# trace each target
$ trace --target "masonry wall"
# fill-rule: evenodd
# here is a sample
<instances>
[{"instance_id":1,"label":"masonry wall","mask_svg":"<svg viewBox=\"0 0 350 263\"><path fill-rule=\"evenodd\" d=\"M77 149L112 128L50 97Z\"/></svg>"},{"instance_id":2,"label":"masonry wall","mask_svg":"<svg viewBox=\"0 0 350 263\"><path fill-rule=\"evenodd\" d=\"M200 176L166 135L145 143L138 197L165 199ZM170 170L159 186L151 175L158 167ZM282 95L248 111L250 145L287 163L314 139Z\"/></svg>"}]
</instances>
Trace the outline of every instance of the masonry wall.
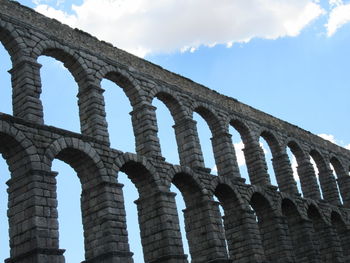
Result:
<instances>
[{"instance_id":1,"label":"masonry wall","mask_svg":"<svg viewBox=\"0 0 350 263\"><path fill-rule=\"evenodd\" d=\"M188 263L183 250L174 194L169 190L172 184L179 188L187 205L184 211L186 231L192 262L241 262L350 262L349 208L350 204L350 152L297 127L259 111L155 65L118 49L87 34L45 17L12 1L0 0L0 40L10 55L12 62L13 115L0 114L0 152L8 164L12 176L8 184L9 201L8 206L10 253L7 263L64 262L64 248L60 248L57 215L56 173L51 170L52 161L59 158L76 170L82 186L81 205L83 221L86 263L134 262L128 243L122 185L118 183L118 171L125 172L138 190L140 198L136 200L145 262ZM43 54L63 62L79 86L78 98L81 135L46 125L43 120L43 107L40 99L41 89L40 65L36 59ZM105 115L103 91L100 84L102 79L109 79L121 87L132 105L132 122L135 138L136 154L126 153L110 147ZM152 102L155 97L160 100L169 108L175 123L174 127L180 160L180 166L165 162L160 150L156 115ZM218 175L213 175L205 168L193 112L200 114L207 122L212 133L212 142ZM244 144L244 152L251 184L247 184L240 175L229 129L230 125L238 131ZM264 154L258 142L261 137L267 141L273 156L273 166L279 187L271 185ZM302 193L297 189L286 148L290 148L297 160ZM311 162L311 157L317 162L318 176ZM219 205L224 209L224 215L220 214ZM336 178L330 166L335 168Z\"/></svg>"}]
</instances>

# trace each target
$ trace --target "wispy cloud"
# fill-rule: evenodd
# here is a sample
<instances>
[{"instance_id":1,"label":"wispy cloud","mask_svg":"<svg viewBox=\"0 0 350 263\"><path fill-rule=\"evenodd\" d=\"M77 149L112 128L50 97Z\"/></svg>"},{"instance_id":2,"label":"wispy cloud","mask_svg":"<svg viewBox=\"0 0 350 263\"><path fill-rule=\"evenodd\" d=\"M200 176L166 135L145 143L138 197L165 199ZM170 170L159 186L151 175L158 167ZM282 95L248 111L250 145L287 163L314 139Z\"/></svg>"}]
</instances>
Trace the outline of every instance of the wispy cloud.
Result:
<instances>
[{"instance_id":1,"label":"wispy cloud","mask_svg":"<svg viewBox=\"0 0 350 263\"><path fill-rule=\"evenodd\" d=\"M334 35L341 27L350 22L350 4L344 4L343 1L339 0L331 0L330 3L331 8L332 8L330 12L328 21L326 25L325 25L327 32L327 36L330 37Z\"/></svg>"},{"instance_id":2,"label":"wispy cloud","mask_svg":"<svg viewBox=\"0 0 350 263\"><path fill-rule=\"evenodd\" d=\"M200 46L212 46L223 44L229 47L234 43L247 42L254 38L274 39L289 36L297 36L303 29L324 12L319 3L313 0L238 0L234 1L228 0L215 1L209 0L127 0L84 0L81 5L73 5L72 9L75 14L71 15L46 4L40 0L36 0L38 4L36 10L46 15L57 19L74 27L78 27L95 35L100 38L110 42L117 46L140 56L152 53L182 51L194 51Z\"/></svg>"}]
</instances>

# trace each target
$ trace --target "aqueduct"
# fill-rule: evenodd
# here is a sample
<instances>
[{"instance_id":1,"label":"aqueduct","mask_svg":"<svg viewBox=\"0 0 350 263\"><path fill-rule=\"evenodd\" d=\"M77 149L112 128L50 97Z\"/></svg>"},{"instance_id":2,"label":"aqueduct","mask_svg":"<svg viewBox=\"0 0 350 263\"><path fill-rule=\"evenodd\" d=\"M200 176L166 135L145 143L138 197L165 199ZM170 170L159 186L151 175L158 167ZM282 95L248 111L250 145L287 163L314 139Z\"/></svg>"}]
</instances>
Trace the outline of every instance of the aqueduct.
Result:
<instances>
[{"instance_id":1,"label":"aqueduct","mask_svg":"<svg viewBox=\"0 0 350 263\"><path fill-rule=\"evenodd\" d=\"M144 259L146 263L184 263L188 261L183 249L174 194L169 190L172 184L179 188L187 205L184 211L186 231L192 262L198 263L249 262L350 262L349 208L350 204L350 152L302 129L266 114L118 49L87 34L50 19L12 1L0 0L0 40L11 57L12 65L13 115L0 114L0 152L8 164L11 175L8 185L9 200L8 205L10 256L6 263L64 263L64 248L59 247L59 236L56 193L56 174L51 168L53 159L60 159L72 166L77 173L82 187L81 199L86 263L134 262L128 243L122 185L118 181L118 171L125 172L139 191L137 204ZM61 60L72 74L79 87L78 99L81 133L74 133L44 124L41 91L40 65L36 60L42 54ZM103 90L100 84L104 77L121 86L132 106L131 116L137 153L127 153L111 148L105 115ZM168 108L173 118L180 165L167 164L162 156L157 131L157 121L152 101L155 97L160 99ZM205 168L193 115L195 111L207 121L212 133L212 144L218 175L210 175L210 169ZM241 178L231 137L229 127L236 129L242 137L250 184ZM260 136L267 140L273 156L272 162L279 187L271 185L263 150L259 144ZM287 151L288 147L297 159L301 190L297 188ZM318 176L311 162L311 158L317 162ZM220 214L219 205L224 209L224 216ZM331 167L335 168L336 178Z\"/></svg>"}]
</instances>

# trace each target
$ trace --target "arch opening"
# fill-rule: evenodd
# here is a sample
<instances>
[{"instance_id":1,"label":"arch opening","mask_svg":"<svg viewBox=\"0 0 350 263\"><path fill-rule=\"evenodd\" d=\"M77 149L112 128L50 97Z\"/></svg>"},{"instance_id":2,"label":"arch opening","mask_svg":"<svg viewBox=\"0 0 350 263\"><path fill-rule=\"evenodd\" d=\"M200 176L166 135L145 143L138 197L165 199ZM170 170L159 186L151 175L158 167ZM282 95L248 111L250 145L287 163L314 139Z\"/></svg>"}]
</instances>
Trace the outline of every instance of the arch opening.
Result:
<instances>
[{"instance_id":1,"label":"arch opening","mask_svg":"<svg viewBox=\"0 0 350 263\"><path fill-rule=\"evenodd\" d=\"M175 199L176 206L178 219L179 223L181 238L184 251L184 254L188 256L187 257L188 262L191 262L191 256L189 248L189 244L187 239L186 236L185 219L184 215L184 211L186 208L185 202L183 196L183 195L179 189L173 184L171 184L170 191L176 194Z\"/></svg>"},{"instance_id":2,"label":"arch opening","mask_svg":"<svg viewBox=\"0 0 350 263\"><path fill-rule=\"evenodd\" d=\"M214 156L213 148L211 142L212 135L212 131L210 129L208 122L204 119L203 114L200 114L196 112L193 113L193 118L196 122L200 150L201 150L204 161L204 166L211 169L211 173L217 175L217 169Z\"/></svg>"},{"instance_id":3,"label":"arch opening","mask_svg":"<svg viewBox=\"0 0 350 263\"><path fill-rule=\"evenodd\" d=\"M143 251L140 233L140 227L139 223L137 207L135 201L139 199L139 194L136 187L128 177L126 173L119 171L118 174L118 182L124 185L123 188L123 197L125 212L127 232L128 232L128 239L130 247L130 250L133 254L133 258L134 262L143 262L144 260Z\"/></svg>"},{"instance_id":4,"label":"arch opening","mask_svg":"<svg viewBox=\"0 0 350 263\"><path fill-rule=\"evenodd\" d=\"M274 151L270 149L277 146L271 143L271 141L267 135L263 133L262 134L259 138L259 144L263 152L267 170L267 174L270 176L270 180L271 184L279 188L280 189L278 182L278 180L275 173L272 161L273 152Z\"/></svg>"},{"instance_id":5,"label":"arch opening","mask_svg":"<svg viewBox=\"0 0 350 263\"><path fill-rule=\"evenodd\" d=\"M314 150L311 150L310 155L311 162L313 166L315 171L315 175L317 179L318 184L321 190L321 198L324 199L325 197L325 191L327 191L329 182L328 183L328 179L324 176L328 176L328 174L324 174L323 170L324 171L326 171L328 170L323 158L321 155L321 154Z\"/></svg>"},{"instance_id":6,"label":"arch opening","mask_svg":"<svg viewBox=\"0 0 350 263\"><path fill-rule=\"evenodd\" d=\"M162 101L166 100L161 96L162 99L154 98L152 103L156 108L156 115L158 130L158 135L161 148L162 156L169 162L173 164L179 164L179 157L175 134L174 130L172 127L174 124L174 120L172 115L167 105Z\"/></svg>"},{"instance_id":7,"label":"arch opening","mask_svg":"<svg viewBox=\"0 0 350 263\"><path fill-rule=\"evenodd\" d=\"M99 173L99 171L93 160L85 153L79 150L73 148L67 147L56 154L55 158L51 164L52 169L57 169L58 173L56 177L56 191L58 199L58 221L65 226L59 227L60 239L64 242L60 246L66 249L63 245L68 247L65 257L68 258L67 262L81 262L81 259L89 256L92 252L89 236L93 231L89 223L91 211L89 213L90 203L93 199L90 195L89 191L85 191L88 186L93 182L97 183L96 178ZM71 191L70 196L73 200L67 199L69 196L66 191ZM75 214L74 220L70 219L71 214ZM64 237L61 235L63 230ZM71 176L75 174L78 176ZM68 259L75 259L74 261Z\"/></svg>"},{"instance_id":8,"label":"arch opening","mask_svg":"<svg viewBox=\"0 0 350 263\"><path fill-rule=\"evenodd\" d=\"M277 233L277 228L276 230L277 225L275 221L274 213L268 201L262 195L258 193L254 193L250 201L250 205L255 213L258 226L265 255L267 260L273 261L275 259L279 257L279 249L278 249L280 245Z\"/></svg>"},{"instance_id":9,"label":"arch opening","mask_svg":"<svg viewBox=\"0 0 350 263\"><path fill-rule=\"evenodd\" d=\"M287 145L286 150L290 163L293 174L294 181L296 182L298 192L302 195L300 196L304 196L302 191L301 184L300 176L299 176L297 168L298 166L297 158L293 152L293 151L289 145L288 147Z\"/></svg>"},{"instance_id":10,"label":"arch opening","mask_svg":"<svg viewBox=\"0 0 350 263\"><path fill-rule=\"evenodd\" d=\"M240 133L234 128L230 124L229 128L229 132L232 136L232 141L236 155L237 163L241 177L245 179L247 184L250 184L250 179L248 173L247 165L246 163L246 159L243 151L245 146Z\"/></svg>"},{"instance_id":11,"label":"arch opening","mask_svg":"<svg viewBox=\"0 0 350 263\"><path fill-rule=\"evenodd\" d=\"M64 254L66 262L81 262L85 259L84 252L84 240L81 207L81 185L78 176L71 166L62 161L55 159L52 163L52 170L59 173L56 177L57 185L57 200L58 204L57 208L58 212L59 232L59 236L60 246L66 250Z\"/></svg>"},{"instance_id":12,"label":"arch opening","mask_svg":"<svg viewBox=\"0 0 350 263\"><path fill-rule=\"evenodd\" d=\"M339 194L339 199L342 205L343 203L344 205L342 193L340 190L340 187L338 179L343 176L346 176L346 173L342 165L339 161L339 160L334 157L330 159L330 167L332 171L333 175L333 176L336 180L336 184L337 190Z\"/></svg>"},{"instance_id":13,"label":"arch opening","mask_svg":"<svg viewBox=\"0 0 350 263\"><path fill-rule=\"evenodd\" d=\"M115 79L111 76L101 81L101 87L105 90L104 95L105 104L106 118L108 125L108 130L110 141L111 147L126 152L135 152L135 138L130 113L132 110L131 104L122 87L118 85Z\"/></svg>"},{"instance_id":14,"label":"arch opening","mask_svg":"<svg viewBox=\"0 0 350 263\"><path fill-rule=\"evenodd\" d=\"M78 85L71 72L67 69L63 63L65 63L64 59L56 55L52 57L52 53L48 52L38 58L38 62L42 65L40 72L42 87L41 99L42 101L44 112L44 123L75 132L80 132L80 123L78 102L77 95L79 90Z\"/></svg>"}]
</instances>

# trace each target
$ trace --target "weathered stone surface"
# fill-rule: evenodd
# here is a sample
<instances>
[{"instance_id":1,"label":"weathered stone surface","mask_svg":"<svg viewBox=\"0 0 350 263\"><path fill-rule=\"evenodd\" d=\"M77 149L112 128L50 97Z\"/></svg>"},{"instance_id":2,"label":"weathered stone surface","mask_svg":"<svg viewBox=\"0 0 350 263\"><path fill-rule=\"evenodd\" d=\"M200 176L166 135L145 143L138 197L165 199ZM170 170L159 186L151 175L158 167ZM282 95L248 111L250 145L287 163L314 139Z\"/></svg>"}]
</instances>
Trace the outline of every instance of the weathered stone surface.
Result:
<instances>
[{"instance_id":1,"label":"weathered stone surface","mask_svg":"<svg viewBox=\"0 0 350 263\"><path fill-rule=\"evenodd\" d=\"M76 170L83 187L81 197L86 263L133 263L132 253L129 248L122 186L116 176L119 171L125 172L137 188L140 196L137 203L145 263L188 263L183 250L174 194L169 191L172 183L182 192L186 205L184 212L186 229L192 262L237 262L241 263L286 262L350 262L349 210L350 202L350 152L297 127L252 108L114 47L87 34L45 17L12 1L0 0L0 40L7 50L12 59L13 116L0 113L0 152L7 161L12 176L8 183L10 257L6 263L64 263L64 249L59 248L59 229L57 217L56 173L50 170L52 161L57 158L67 163ZM79 106L81 134L71 132L45 125L43 121L43 109L40 97L41 90L40 67L36 59L42 55L51 56L63 62L72 74L79 86ZM103 90L99 84L103 78L107 78L122 87L133 108L131 115L136 145L136 154L122 152L109 146ZM151 101L157 97L168 107L175 121L174 129L179 151L180 165L169 164L162 158L157 132L157 119ZM194 111L205 118L213 134L212 143L219 176L211 175L204 165L195 122L192 117ZM229 129L230 124L240 133L245 147L244 151L251 184L246 184L240 175ZM261 136L268 142L273 156L273 165L279 187L271 186L264 153L258 143ZM297 159L302 194L298 193L286 150L288 146ZM309 156L317 162L320 186ZM330 164L335 168L338 178L334 178ZM226 215L220 214L220 205Z\"/></svg>"}]
</instances>

